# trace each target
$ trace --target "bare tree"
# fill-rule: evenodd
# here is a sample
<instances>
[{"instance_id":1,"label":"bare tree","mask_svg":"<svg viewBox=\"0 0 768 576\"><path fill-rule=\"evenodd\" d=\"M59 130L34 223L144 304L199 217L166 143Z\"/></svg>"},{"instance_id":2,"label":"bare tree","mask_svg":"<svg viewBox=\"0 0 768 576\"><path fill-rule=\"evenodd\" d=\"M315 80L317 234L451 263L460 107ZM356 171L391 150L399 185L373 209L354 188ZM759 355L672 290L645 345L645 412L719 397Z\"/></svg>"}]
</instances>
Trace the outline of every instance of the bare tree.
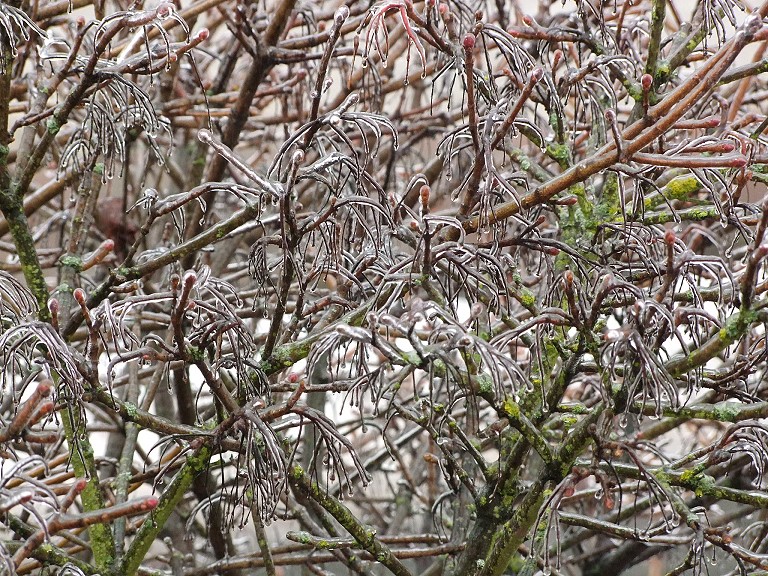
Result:
<instances>
[{"instance_id":1,"label":"bare tree","mask_svg":"<svg viewBox=\"0 0 768 576\"><path fill-rule=\"evenodd\" d=\"M533 15L515 2L400 0L333 2L194 0L149 4L119 0L11 0L0 4L0 370L0 574L340 574L453 575L618 574L646 560L669 575L768 571L768 492L763 474L768 458L766 359L768 221L766 128L768 4L743 6L734 0L542 3Z\"/></svg>"}]
</instances>

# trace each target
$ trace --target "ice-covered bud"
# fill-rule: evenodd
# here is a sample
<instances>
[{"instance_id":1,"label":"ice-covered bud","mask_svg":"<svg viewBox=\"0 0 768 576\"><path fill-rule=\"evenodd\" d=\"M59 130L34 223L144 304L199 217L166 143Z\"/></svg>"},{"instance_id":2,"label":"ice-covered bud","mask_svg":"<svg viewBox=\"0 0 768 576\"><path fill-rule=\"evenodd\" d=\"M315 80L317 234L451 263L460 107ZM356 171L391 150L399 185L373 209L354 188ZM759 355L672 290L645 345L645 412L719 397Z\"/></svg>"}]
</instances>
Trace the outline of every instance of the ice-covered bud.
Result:
<instances>
[{"instance_id":1,"label":"ice-covered bud","mask_svg":"<svg viewBox=\"0 0 768 576\"><path fill-rule=\"evenodd\" d=\"M349 7L345 5L341 5L336 11L334 15L334 20L336 24L341 25L348 17L350 13Z\"/></svg>"},{"instance_id":2,"label":"ice-covered bud","mask_svg":"<svg viewBox=\"0 0 768 576\"><path fill-rule=\"evenodd\" d=\"M85 291L81 288L78 288L74 290L73 295L74 299L81 305L85 305L86 301L87 300Z\"/></svg>"}]
</instances>

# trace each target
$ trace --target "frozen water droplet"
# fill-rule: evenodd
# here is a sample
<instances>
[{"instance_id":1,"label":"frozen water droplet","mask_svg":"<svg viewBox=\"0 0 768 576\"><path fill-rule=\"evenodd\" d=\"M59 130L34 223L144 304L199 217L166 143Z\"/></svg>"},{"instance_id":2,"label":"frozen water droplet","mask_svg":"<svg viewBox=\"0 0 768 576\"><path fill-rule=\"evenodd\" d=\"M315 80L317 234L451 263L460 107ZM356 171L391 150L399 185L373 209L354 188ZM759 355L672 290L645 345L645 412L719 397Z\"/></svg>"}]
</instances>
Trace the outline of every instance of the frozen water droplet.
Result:
<instances>
[{"instance_id":1,"label":"frozen water droplet","mask_svg":"<svg viewBox=\"0 0 768 576\"><path fill-rule=\"evenodd\" d=\"M528 380L526 380L525 385L526 392L531 393L535 391L535 387L534 383Z\"/></svg>"},{"instance_id":2,"label":"frozen water droplet","mask_svg":"<svg viewBox=\"0 0 768 576\"><path fill-rule=\"evenodd\" d=\"M595 499L598 500L602 499L604 495L604 492L602 488L598 488L600 489L597 489L594 495Z\"/></svg>"}]
</instances>

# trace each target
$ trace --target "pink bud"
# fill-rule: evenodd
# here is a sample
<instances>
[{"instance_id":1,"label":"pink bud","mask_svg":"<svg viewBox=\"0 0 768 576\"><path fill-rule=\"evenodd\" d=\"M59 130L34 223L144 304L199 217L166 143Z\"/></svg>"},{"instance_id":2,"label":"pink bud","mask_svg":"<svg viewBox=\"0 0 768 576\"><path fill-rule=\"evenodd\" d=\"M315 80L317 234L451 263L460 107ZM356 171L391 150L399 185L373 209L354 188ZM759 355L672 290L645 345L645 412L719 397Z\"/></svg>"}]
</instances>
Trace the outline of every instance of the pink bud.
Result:
<instances>
[{"instance_id":1,"label":"pink bud","mask_svg":"<svg viewBox=\"0 0 768 576\"><path fill-rule=\"evenodd\" d=\"M190 289L194 285L197 280L197 274L193 271L189 270L184 275L184 282L185 288Z\"/></svg>"},{"instance_id":2,"label":"pink bud","mask_svg":"<svg viewBox=\"0 0 768 576\"><path fill-rule=\"evenodd\" d=\"M156 16L161 19L165 19L170 17L173 13L173 6L167 3L166 3L159 6L156 10Z\"/></svg>"},{"instance_id":3,"label":"pink bud","mask_svg":"<svg viewBox=\"0 0 768 576\"><path fill-rule=\"evenodd\" d=\"M744 167L749 163L746 157L738 155L728 159L727 167L740 168Z\"/></svg>"},{"instance_id":4,"label":"pink bud","mask_svg":"<svg viewBox=\"0 0 768 576\"><path fill-rule=\"evenodd\" d=\"M420 199L423 207L427 207L429 200L431 191L429 185L423 185L420 189Z\"/></svg>"},{"instance_id":5,"label":"pink bud","mask_svg":"<svg viewBox=\"0 0 768 576\"><path fill-rule=\"evenodd\" d=\"M557 68L564 58L564 54L562 50L558 49L554 51L553 56L552 67L553 69Z\"/></svg>"},{"instance_id":6,"label":"pink bud","mask_svg":"<svg viewBox=\"0 0 768 576\"><path fill-rule=\"evenodd\" d=\"M73 296L77 302L81 305L85 305L87 299L86 296L85 292L82 288L78 288L73 291Z\"/></svg>"}]
</instances>

